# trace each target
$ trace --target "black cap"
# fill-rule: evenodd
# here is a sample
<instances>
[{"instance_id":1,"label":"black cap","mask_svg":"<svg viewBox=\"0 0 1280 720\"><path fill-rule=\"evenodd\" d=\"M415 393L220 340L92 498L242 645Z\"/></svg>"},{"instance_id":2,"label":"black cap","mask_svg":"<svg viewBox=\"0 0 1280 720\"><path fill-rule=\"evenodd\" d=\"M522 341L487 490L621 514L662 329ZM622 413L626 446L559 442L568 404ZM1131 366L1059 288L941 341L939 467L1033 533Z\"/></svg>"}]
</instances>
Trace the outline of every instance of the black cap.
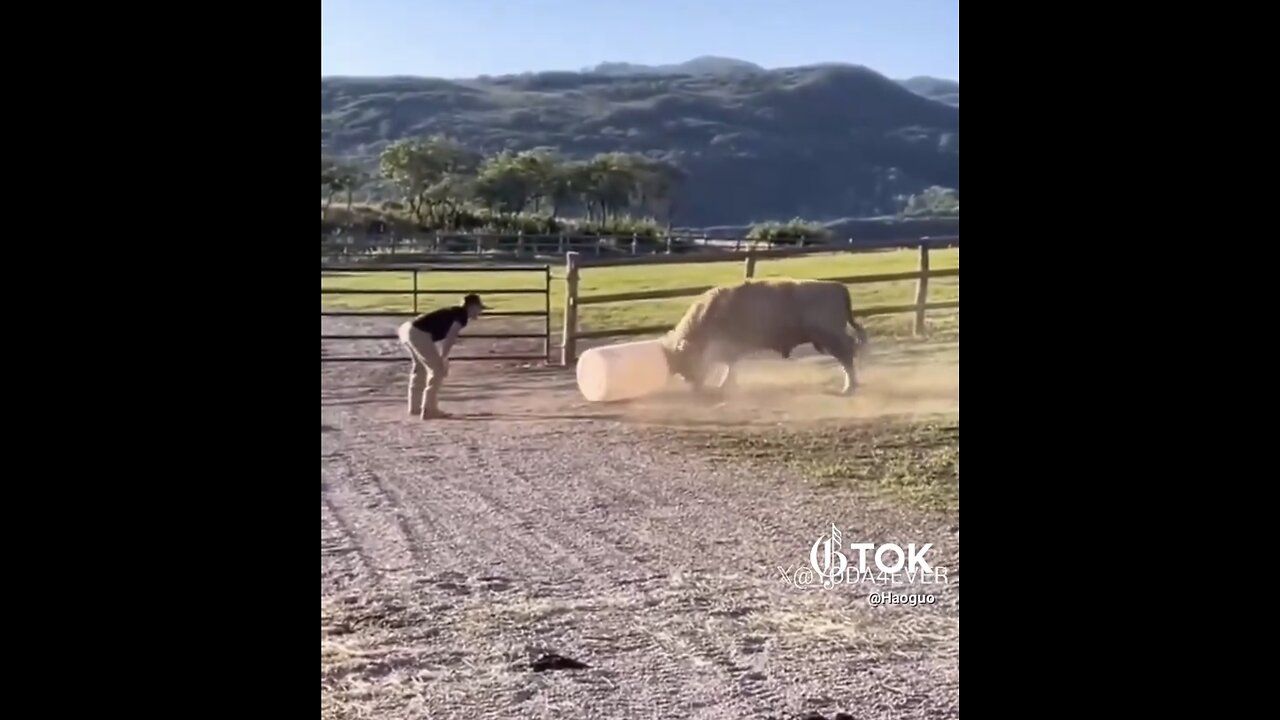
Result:
<instances>
[{"instance_id":1,"label":"black cap","mask_svg":"<svg viewBox=\"0 0 1280 720\"><path fill-rule=\"evenodd\" d=\"M476 294L472 293L465 296L464 301L464 305L475 305L482 309L490 309L482 302L480 297Z\"/></svg>"}]
</instances>

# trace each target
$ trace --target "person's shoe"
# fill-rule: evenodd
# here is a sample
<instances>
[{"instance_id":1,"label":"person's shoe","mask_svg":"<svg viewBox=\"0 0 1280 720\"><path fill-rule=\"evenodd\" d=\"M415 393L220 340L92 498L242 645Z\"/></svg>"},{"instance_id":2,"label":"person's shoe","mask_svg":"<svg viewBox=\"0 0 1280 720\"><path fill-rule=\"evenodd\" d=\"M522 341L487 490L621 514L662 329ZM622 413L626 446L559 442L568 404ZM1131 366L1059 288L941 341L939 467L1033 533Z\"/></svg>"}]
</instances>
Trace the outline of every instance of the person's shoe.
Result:
<instances>
[{"instance_id":1,"label":"person's shoe","mask_svg":"<svg viewBox=\"0 0 1280 720\"><path fill-rule=\"evenodd\" d=\"M420 415L421 420L435 419L443 419L452 417L452 415L437 409L435 410L431 410L423 411Z\"/></svg>"}]
</instances>

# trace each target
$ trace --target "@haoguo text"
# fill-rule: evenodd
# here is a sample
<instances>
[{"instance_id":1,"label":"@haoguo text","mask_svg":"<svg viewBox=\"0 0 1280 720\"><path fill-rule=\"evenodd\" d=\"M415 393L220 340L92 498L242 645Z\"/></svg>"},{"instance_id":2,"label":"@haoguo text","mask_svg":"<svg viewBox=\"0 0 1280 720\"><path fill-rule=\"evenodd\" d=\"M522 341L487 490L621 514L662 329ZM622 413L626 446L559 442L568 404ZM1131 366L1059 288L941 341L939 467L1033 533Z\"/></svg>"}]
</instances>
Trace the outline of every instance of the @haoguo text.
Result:
<instances>
[{"instance_id":1,"label":"@haoguo text","mask_svg":"<svg viewBox=\"0 0 1280 720\"><path fill-rule=\"evenodd\" d=\"M868 603L873 606L899 605L916 607L920 605L935 604L936 596L931 593L900 593L873 591L868 596Z\"/></svg>"}]
</instances>

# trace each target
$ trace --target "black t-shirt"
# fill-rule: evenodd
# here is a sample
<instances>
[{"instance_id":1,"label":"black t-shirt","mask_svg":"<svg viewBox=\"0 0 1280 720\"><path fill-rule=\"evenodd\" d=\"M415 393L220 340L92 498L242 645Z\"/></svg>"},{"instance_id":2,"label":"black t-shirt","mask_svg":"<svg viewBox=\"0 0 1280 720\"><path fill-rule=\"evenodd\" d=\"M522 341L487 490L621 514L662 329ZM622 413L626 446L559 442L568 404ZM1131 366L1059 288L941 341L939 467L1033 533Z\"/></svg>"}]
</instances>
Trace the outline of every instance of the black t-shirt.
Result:
<instances>
[{"instance_id":1,"label":"black t-shirt","mask_svg":"<svg viewBox=\"0 0 1280 720\"><path fill-rule=\"evenodd\" d=\"M418 316L412 322L412 327L429 333L434 341L439 341L445 338L453 324L457 322L461 327L465 327L469 321L465 306L454 306L435 310Z\"/></svg>"}]
</instances>

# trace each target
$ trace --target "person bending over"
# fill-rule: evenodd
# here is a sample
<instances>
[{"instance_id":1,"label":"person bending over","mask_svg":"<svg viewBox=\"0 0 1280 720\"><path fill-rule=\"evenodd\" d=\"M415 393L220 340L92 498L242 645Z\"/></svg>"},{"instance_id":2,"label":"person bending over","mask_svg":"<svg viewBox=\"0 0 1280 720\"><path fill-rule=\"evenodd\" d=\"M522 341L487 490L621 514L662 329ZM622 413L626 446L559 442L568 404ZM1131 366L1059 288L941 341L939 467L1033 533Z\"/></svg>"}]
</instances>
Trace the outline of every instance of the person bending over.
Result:
<instances>
[{"instance_id":1,"label":"person bending over","mask_svg":"<svg viewBox=\"0 0 1280 720\"><path fill-rule=\"evenodd\" d=\"M402 324L397 335L413 359L409 385L408 414L418 414L421 419L450 417L438 408L438 397L441 386L448 373L448 356L462 329L473 319L488 308L476 294L467 294L461 305L441 308L422 314ZM435 346L437 342L441 343L440 349Z\"/></svg>"}]
</instances>

